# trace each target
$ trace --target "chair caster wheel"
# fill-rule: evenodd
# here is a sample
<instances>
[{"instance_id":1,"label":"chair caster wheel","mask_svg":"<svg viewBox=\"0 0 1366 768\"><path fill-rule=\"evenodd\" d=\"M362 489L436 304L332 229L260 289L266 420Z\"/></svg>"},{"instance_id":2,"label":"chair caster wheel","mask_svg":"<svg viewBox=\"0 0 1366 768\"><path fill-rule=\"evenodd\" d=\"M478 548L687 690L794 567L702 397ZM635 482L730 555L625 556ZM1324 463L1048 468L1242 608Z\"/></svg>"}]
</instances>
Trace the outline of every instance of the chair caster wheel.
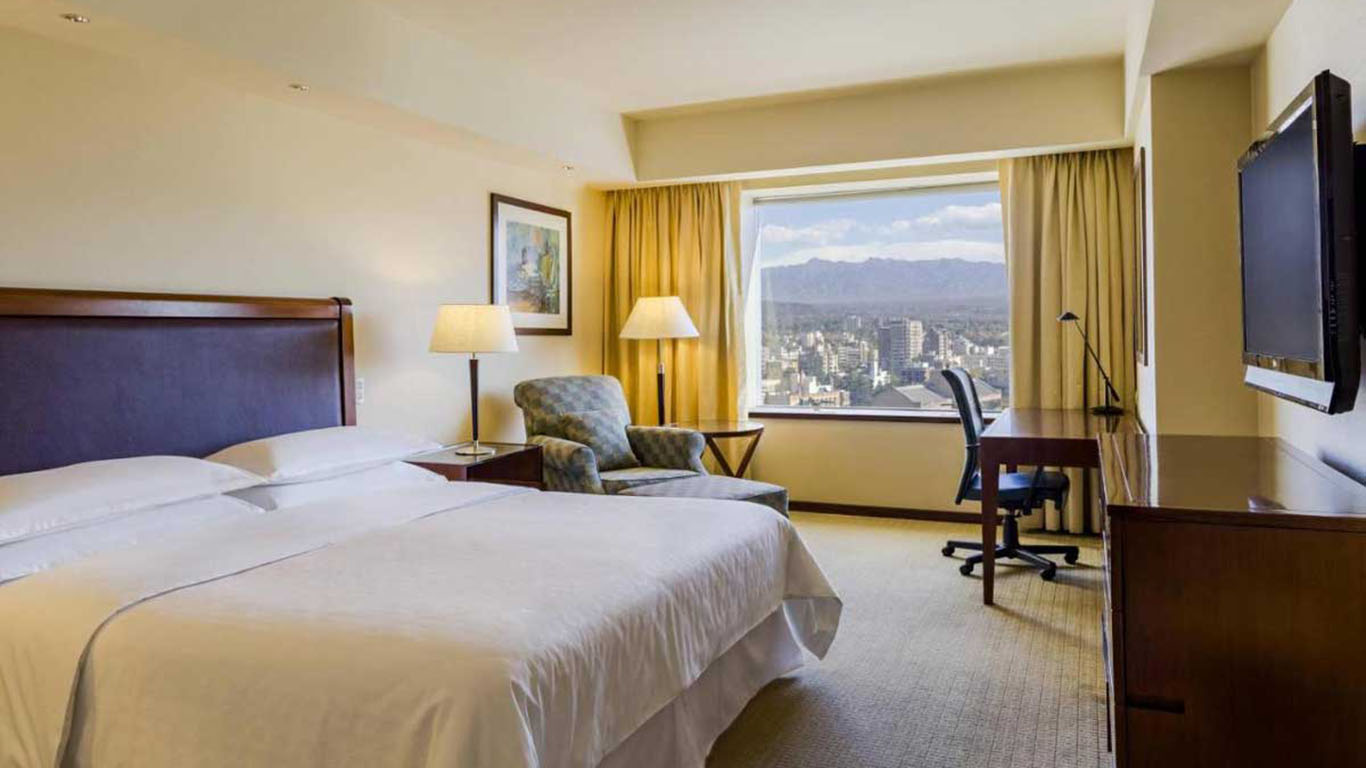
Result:
<instances>
[{"instance_id":1,"label":"chair caster wheel","mask_svg":"<svg viewBox=\"0 0 1366 768\"><path fill-rule=\"evenodd\" d=\"M966 576L971 575L973 568L972 564L965 564L961 566L960 565L959 570L961 574Z\"/></svg>"},{"instance_id":2,"label":"chair caster wheel","mask_svg":"<svg viewBox=\"0 0 1366 768\"><path fill-rule=\"evenodd\" d=\"M1056 566L1052 566L1042 571L1040 575L1043 580L1052 582L1055 578L1056 574Z\"/></svg>"},{"instance_id":3,"label":"chair caster wheel","mask_svg":"<svg viewBox=\"0 0 1366 768\"><path fill-rule=\"evenodd\" d=\"M946 557L950 557L955 553L955 548L951 546L946 546L941 549L942 555Z\"/></svg>"},{"instance_id":4,"label":"chair caster wheel","mask_svg":"<svg viewBox=\"0 0 1366 768\"><path fill-rule=\"evenodd\" d=\"M1074 565L1078 562L1079 558L1079 553L1068 553L1064 555L1064 560L1067 564Z\"/></svg>"}]
</instances>

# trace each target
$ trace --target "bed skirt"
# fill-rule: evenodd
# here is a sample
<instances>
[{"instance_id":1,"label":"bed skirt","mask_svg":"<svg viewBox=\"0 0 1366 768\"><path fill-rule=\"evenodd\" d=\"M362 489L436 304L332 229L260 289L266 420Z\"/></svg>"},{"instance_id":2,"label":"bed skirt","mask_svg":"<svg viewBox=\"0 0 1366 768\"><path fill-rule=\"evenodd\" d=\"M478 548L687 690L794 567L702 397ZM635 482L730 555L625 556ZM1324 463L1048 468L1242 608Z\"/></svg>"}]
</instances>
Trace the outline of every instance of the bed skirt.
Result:
<instances>
[{"instance_id":1,"label":"bed skirt","mask_svg":"<svg viewBox=\"0 0 1366 768\"><path fill-rule=\"evenodd\" d=\"M778 608L709 666L696 681L638 729L600 763L598 768L628 768L647 765L653 768L702 768L713 744L757 693L771 681L803 666L803 656L782 609Z\"/></svg>"}]
</instances>

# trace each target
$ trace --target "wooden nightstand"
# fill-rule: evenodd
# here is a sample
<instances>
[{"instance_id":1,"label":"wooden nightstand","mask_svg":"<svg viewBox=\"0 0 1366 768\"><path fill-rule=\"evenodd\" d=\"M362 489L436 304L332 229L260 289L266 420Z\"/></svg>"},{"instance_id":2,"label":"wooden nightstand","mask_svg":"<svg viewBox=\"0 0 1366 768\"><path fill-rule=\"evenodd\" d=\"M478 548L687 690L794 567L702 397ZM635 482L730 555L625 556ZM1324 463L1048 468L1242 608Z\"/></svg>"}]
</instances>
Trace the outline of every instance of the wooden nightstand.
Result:
<instances>
[{"instance_id":1,"label":"wooden nightstand","mask_svg":"<svg viewBox=\"0 0 1366 768\"><path fill-rule=\"evenodd\" d=\"M455 446L409 458L407 462L442 475L451 481L476 481L542 488L542 449L539 445L480 442L483 446L495 449L493 454L478 456L468 456L455 454Z\"/></svg>"}]
</instances>

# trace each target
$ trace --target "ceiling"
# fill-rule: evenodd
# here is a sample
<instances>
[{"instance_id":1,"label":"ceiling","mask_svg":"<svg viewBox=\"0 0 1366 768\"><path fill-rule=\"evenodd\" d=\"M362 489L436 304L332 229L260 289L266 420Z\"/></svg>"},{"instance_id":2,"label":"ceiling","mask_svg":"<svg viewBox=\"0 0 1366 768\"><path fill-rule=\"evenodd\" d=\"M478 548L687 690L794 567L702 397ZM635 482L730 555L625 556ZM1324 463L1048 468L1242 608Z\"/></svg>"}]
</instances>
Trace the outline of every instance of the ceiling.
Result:
<instances>
[{"instance_id":1,"label":"ceiling","mask_svg":"<svg viewBox=\"0 0 1366 768\"><path fill-rule=\"evenodd\" d=\"M1124 51L1126 0L568 0L375 0L489 57L512 62L595 95L607 109L627 112L925 76L960 71L1120 54Z\"/></svg>"}]
</instances>

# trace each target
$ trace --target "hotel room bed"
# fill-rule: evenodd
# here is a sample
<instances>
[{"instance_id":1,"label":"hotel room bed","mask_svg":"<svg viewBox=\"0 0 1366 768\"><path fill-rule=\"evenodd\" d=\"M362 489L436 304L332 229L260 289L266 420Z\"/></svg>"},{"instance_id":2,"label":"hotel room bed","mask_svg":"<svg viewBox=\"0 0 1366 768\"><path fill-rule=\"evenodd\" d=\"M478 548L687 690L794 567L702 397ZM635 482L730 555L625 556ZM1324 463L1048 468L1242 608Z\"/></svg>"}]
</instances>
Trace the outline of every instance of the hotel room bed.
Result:
<instances>
[{"instance_id":1,"label":"hotel room bed","mask_svg":"<svg viewBox=\"0 0 1366 768\"><path fill-rule=\"evenodd\" d=\"M119 549L0 586L0 692L13 709L0 727L0 763L19 765L595 766L702 677L703 672L757 628L766 639L759 650L778 656L759 684L801 663L793 641L822 656L834 634L840 604L789 523L755 504L601 498L478 484L442 484L410 490L384 492L214 523L132 548Z\"/></svg>"},{"instance_id":2,"label":"hotel room bed","mask_svg":"<svg viewBox=\"0 0 1366 768\"><path fill-rule=\"evenodd\" d=\"M802 649L823 656L837 628L841 604L789 522L764 507L737 502L599 497L469 483L440 483L362 493L266 512L234 514L218 510L154 536L142 536L0 586L0 765L555 766L700 765L713 741L760 687L803 663ZM154 451L157 434L134 414L132 423L102 422L99 430L129 429L139 440L88 440L19 456L0 439L0 474ZM200 419L195 434L167 438L203 447L165 452L203 455L244 435L206 434L239 427L217 418ZM349 327L337 329L336 388L311 387L329 397L349 398ZM331 417L281 428L269 417L247 429L246 438L353 421L344 402ZM101 332L109 330L107 304L97 301L90 315ZM153 357L124 368L128 377L160 365ZM80 398L100 398L97 383L87 383ZM133 516L141 532L156 526L145 515ZM256 378L281 374L255 363ZM16 352L0 338L0 361ZM0 327L7 304L0 294Z\"/></svg>"}]
</instances>

